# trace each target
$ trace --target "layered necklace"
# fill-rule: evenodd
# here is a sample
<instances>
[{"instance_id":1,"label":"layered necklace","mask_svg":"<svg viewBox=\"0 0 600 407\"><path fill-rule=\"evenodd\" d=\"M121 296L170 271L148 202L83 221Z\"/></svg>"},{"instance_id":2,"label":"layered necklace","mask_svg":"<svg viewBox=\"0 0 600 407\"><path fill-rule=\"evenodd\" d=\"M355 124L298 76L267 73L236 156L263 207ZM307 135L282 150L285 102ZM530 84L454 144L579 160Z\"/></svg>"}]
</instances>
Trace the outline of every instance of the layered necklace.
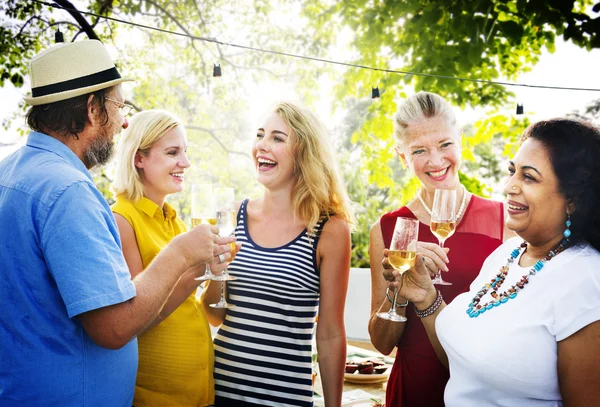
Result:
<instances>
[{"instance_id":1,"label":"layered necklace","mask_svg":"<svg viewBox=\"0 0 600 407\"><path fill-rule=\"evenodd\" d=\"M511 265L518 257L522 250L527 247L527 243L523 242L515 249L511 252L506 264L501 268L497 275L493 278L481 288L474 297L468 306L466 311L470 318L474 318L516 297L519 292L529 283L529 279L538 273L542 270L546 262L550 260L570 246L569 240L565 238L543 258L535 263L532 267L517 283L501 293L498 292L505 280ZM482 297L490 290L491 301L486 302L482 302Z\"/></svg>"},{"instance_id":2,"label":"layered necklace","mask_svg":"<svg viewBox=\"0 0 600 407\"><path fill-rule=\"evenodd\" d=\"M459 208L456 215L456 222L458 222L463 214L467 204L467 192L463 184L463 197ZM432 211L427 205L423 199L421 195L421 192L419 192L418 197L422 205L430 216L432 216Z\"/></svg>"}]
</instances>

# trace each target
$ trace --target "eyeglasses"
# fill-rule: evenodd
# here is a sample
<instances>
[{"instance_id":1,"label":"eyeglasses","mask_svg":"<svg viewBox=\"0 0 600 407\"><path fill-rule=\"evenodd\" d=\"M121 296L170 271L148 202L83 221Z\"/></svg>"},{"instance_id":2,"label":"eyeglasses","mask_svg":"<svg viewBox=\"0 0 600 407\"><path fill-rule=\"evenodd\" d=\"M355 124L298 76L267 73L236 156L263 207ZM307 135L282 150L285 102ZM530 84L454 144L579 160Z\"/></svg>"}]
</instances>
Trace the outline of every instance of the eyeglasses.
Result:
<instances>
[{"instance_id":1,"label":"eyeglasses","mask_svg":"<svg viewBox=\"0 0 600 407\"><path fill-rule=\"evenodd\" d=\"M116 100L106 97L104 99L112 102L116 104L118 108L120 113L124 116L128 115L131 111L133 108L133 106L125 103L120 102Z\"/></svg>"}]
</instances>

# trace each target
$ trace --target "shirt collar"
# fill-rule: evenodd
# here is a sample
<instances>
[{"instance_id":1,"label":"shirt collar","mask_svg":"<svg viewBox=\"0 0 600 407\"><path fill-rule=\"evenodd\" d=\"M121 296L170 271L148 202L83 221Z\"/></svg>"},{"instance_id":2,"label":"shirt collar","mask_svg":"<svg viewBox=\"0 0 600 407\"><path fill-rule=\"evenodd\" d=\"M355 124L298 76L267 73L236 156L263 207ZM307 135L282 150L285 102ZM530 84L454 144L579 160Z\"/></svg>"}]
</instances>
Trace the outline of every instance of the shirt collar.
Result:
<instances>
[{"instance_id":1,"label":"shirt collar","mask_svg":"<svg viewBox=\"0 0 600 407\"><path fill-rule=\"evenodd\" d=\"M171 220L175 218L177 214L175 210L167 203L165 201L163 208L161 208L154 202L146 197L142 197L141 199L133 203L135 207L153 218L159 210L161 218L164 215L165 220Z\"/></svg>"},{"instance_id":2,"label":"shirt collar","mask_svg":"<svg viewBox=\"0 0 600 407\"><path fill-rule=\"evenodd\" d=\"M41 149L51 152L63 158L88 177L93 183L94 181L92 176L79 157L66 145L60 141L48 135L39 132L31 131L28 136L26 144L29 147Z\"/></svg>"}]
</instances>

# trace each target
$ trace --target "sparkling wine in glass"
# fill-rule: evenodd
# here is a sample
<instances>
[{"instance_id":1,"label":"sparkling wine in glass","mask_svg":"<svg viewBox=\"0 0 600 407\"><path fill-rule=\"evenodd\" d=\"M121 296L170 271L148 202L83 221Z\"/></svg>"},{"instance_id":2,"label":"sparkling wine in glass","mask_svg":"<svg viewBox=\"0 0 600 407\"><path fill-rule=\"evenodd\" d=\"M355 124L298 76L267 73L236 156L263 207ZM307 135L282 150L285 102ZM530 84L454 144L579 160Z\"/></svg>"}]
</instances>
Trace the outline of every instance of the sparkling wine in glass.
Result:
<instances>
[{"instance_id":1,"label":"sparkling wine in glass","mask_svg":"<svg viewBox=\"0 0 600 407\"><path fill-rule=\"evenodd\" d=\"M396 222L391 243L389 249L388 259L391 266L402 275L415 265L419 223L417 219L399 217ZM401 280L394 294L392 305L389 311L376 313L378 317L384 319L396 322L403 322L407 319L396 312L396 302L398 293L400 289Z\"/></svg>"},{"instance_id":2,"label":"sparkling wine in glass","mask_svg":"<svg viewBox=\"0 0 600 407\"><path fill-rule=\"evenodd\" d=\"M219 229L219 236L230 236L234 235L236 224L236 216L234 200L234 188L215 188L215 195L216 217L216 225ZM236 278L228 273L227 268L225 268L222 274L213 276L211 280L223 282L221 289L221 295L219 301L215 304L209 304L214 308L229 308L234 307L226 301L224 293L225 283L227 281L235 280ZM227 261L228 264L235 258L236 250L235 241L229 244L231 248L230 253L231 257Z\"/></svg>"},{"instance_id":3,"label":"sparkling wine in glass","mask_svg":"<svg viewBox=\"0 0 600 407\"><path fill-rule=\"evenodd\" d=\"M192 228L202 224L216 225L217 221L212 184L192 184ZM195 280L202 281L212 279L214 275L211 271L208 263L206 263L206 270L204 275L195 278Z\"/></svg>"},{"instance_id":4,"label":"sparkling wine in glass","mask_svg":"<svg viewBox=\"0 0 600 407\"><path fill-rule=\"evenodd\" d=\"M456 226L456 204L457 194L455 190L436 189L432 209L430 228L433 234L437 237L440 247L444 249L444 242L454 234ZM432 283L440 285L451 285L453 284L442 279L441 270L438 269Z\"/></svg>"}]
</instances>

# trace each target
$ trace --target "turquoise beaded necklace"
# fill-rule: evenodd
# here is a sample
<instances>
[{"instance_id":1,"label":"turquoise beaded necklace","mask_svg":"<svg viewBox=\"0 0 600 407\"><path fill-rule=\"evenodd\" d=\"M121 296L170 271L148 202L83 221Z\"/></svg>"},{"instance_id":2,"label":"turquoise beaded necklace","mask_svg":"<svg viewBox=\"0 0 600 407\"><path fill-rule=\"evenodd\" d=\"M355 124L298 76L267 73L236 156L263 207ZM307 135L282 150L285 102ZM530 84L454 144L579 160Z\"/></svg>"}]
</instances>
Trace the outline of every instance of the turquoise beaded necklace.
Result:
<instances>
[{"instance_id":1,"label":"turquoise beaded necklace","mask_svg":"<svg viewBox=\"0 0 600 407\"><path fill-rule=\"evenodd\" d=\"M502 267L498 273L490 282L485 284L477 293L468 306L466 313L472 318L474 318L516 297L518 293L529 283L529 278L535 275L543 269L545 263L566 249L569 245L569 241L566 237L542 259L536 262L529 271L529 272L522 277L521 280L507 290L501 293L497 292L503 284L511 264L517 259L523 248L527 247L527 243L523 242L515 249L511 252L506 264ZM490 289L492 290L490 294L492 298L489 302L482 303L481 299Z\"/></svg>"}]
</instances>

